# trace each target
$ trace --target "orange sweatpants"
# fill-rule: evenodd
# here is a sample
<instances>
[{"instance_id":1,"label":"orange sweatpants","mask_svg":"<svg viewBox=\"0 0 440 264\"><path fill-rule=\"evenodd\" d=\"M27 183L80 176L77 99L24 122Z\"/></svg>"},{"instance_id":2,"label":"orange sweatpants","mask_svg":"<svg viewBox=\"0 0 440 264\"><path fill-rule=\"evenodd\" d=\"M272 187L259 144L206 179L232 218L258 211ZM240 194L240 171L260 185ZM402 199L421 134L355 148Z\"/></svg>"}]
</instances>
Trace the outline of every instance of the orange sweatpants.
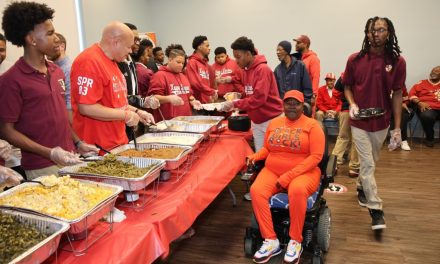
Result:
<instances>
[{"instance_id":1,"label":"orange sweatpants","mask_svg":"<svg viewBox=\"0 0 440 264\"><path fill-rule=\"evenodd\" d=\"M315 169L304 174L298 176L291 181L288 187L290 226L289 232L290 238L300 242L303 240L302 234L307 206L307 200L309 196L317 190L320 182L320 173L315 170L319 171L319 167ZM273 227L273 223L269 205L269 201L270 197L280 191L275 187L279 176L275 174L266 167L262 169L262 170L251 187L250 192L252 200L252 207L259 225L261 234L264 239L276 239L277 237Z\"/></svg>"}]
</instances>

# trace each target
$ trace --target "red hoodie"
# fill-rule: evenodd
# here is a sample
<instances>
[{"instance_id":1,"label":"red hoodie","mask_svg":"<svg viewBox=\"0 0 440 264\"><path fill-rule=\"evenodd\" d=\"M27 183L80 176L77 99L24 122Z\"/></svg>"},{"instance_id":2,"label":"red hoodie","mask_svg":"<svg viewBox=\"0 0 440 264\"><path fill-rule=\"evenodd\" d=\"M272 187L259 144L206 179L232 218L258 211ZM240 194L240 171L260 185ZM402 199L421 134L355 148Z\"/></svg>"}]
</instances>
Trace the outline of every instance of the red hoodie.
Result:
<instances>
[{"instance_id":1,"label":"red hoodie","mask_svg":"<svg viewBox=\"0 0 440 264\"><path fill-rule=\"evenodd\" d=\"M148 95L160 95L164 96L173 95L177 95L183 99L184 104L180 106L173 106L171 103L161 104L160 109L164 116L164 118L168 120L175 117L180 116L188 116L192 115L191 107L189 101L189 97L191 96L192 92L189 81L186 76L182 73L175 73L169 70L169 68L165 66L161 66L158 72L155 73L152 78L150 83L150 87L148 91ZM157 110L153 110L155 121L163 120Z\"/></svg>"},{"instance_id":2,"label":"red hoodie","mask_svg":"<svg viewBox=\"0 0 440 264\"><path fill-rule=\"evenodd\" d=\"M309 74L310 80L311 78L313 92L316 96L318 91L319 86L320 74L320 61L316 53L310 50L309 51L303 54L302 55L302 60L306 66L306 68Z\"/></svg>"},{"instance_id":3,"label":"red hoodie","mask_svg":"<svg viewBox=\"0 0 440 264\"><path fill-rule=\"evenodd\" d=\"M244 97L244 87L242 83L242 78L243 72L238 66L236 62L228 57L226 61L223 65L216 63L212 64L212 67L215 73L215 77L217 78L230 76L233 80L229 83L218 84L217 88L218 90L218 96L220 97L224 96L227 92L240 92Z\"/></svg>"},{"instance_id":4,"label":"red hoodie","mask_svg":"<svg viewBox=\"0 0 440 264\"><path fill-rule=\"evenodd\" d=\"M193 90L194 97L202 103L210 103L210 96L214 95L215 91L210 85L210 77L214 79L214 76L210 76L210 67L206 59L202 57L196 53L195 53L188 58L188 64L186 68L186 75L188 78L190 83Z\"/></svg>"},{"instance_id":5,"label":"red hoodie","mask_svg":"<svg viewBox=\"0 0 440 264\"><path fill-rule=\"evenodd\" d=\"M283 103L279 96L278 90L274 74L267 64L267 61L264 55L255 55L253 63L249 67L244 69L243 78L243 83L246 95L246 98L238 100L234 102L234 107L244 110L246 110L253 123L260 124L280 115L283 111Z\"/></svg>"}]
</instances>

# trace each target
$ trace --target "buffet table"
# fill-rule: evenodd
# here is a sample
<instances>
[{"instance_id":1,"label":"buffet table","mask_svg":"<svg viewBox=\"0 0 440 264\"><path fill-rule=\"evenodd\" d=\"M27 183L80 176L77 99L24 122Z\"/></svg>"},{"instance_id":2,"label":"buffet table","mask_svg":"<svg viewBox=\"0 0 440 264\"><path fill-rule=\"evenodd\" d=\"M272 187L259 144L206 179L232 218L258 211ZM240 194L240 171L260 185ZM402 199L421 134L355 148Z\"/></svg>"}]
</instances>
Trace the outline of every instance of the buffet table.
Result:
<instances>
[{"instance_id":1,"label":"buffet table","mask_svg":"<svg viewBox=\"0 0 440 264\"><path fill-rule=\"evenodd\" d=\"M86 254L82 256L75 256L69 252L59 250L57 258L54 254L46 263L106 263L150 263L160 257L168 256L170 243L181 235L193 224L195 220L226 186L243 167L245 156L253 153L243 136L222 135L220 134L212 137L203 143L200 149L195 152L196 156L189 171L179 179L174 174L170 180L159 184L158 196L148 203L141 211L117 206L124 211L127 217L123 222L114 224L113 232L106 235L89 248Z\"/></svg>"}]
</instances>

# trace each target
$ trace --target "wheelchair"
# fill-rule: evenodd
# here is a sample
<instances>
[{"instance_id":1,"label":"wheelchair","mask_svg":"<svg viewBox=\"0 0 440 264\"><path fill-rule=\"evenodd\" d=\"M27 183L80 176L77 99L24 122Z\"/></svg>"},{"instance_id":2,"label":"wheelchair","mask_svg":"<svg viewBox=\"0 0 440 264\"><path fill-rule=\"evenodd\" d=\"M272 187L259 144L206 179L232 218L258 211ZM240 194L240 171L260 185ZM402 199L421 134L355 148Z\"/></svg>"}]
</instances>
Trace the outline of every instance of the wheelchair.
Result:
<instances>
[{"instance_id":1,"label":"wheelchair","mask_svg":"<svg viewBox=\"0 0 440 264\"><path fill-rule=\"evenodd\" d=\"M325 127L321 126L325 134L325 149L323 157L319 165L321 172L321 182L317 191L310 196L307 201L307 208L303 231L303 240L302 245L304 250L314 253L313 254L312 264L324 264L323 254L328 251L330 244L331 218L331 210L327 205L323 195L324 191L333 181L336 169L336 156L328 154L328 148L327 131ZM273 220L273 226L281 245L285 248L290 240L289 233L290 220L288 198L287 193L277 193L270 198L269 202ZM252 214L251 222L251 226L247 227L244 239L244 249L246 257L251 258L260 247L264 239L261 236L257 220L254 214ZM248 166L248 173L253 170L255 175L263 168L265 162L253 164L254 168Z\"/></svg>"}]
</instances>

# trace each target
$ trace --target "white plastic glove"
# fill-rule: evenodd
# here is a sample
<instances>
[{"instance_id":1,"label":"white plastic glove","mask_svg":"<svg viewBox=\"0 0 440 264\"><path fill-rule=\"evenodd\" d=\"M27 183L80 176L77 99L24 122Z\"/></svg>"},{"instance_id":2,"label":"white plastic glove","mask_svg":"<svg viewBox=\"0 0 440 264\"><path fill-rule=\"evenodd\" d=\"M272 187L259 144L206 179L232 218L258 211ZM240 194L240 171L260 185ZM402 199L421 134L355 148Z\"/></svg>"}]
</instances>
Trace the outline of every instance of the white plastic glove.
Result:
<instances>
[{"instance_id":1,"label":"white plastic glove","mask_svg":"<svg viewBox=\"0 0 440 264\"><path fill-rule=\"evenodd\" d=\"M218 98L218 91L216 90L213 91L215 92L214 95L212 97L213 102L215 102Z\"/></svg>"},{"instance_id":2,"label":"white plastic glove","mask_svg":"<svg viewBox=\"0 0 440 264\"><path fill-rule=\"evenodd\" d=\"M357 117L359 114L359 106L358 108L357 104L351 104L349 107L349 115L351 119L358 119Z\"/></svg>"},{"instance_id":3,"label":"white plastic glove","mask_svg":"<svg viewBox=\"0 0 440 264\"><path fill-rule=\"evenodd\" d=\"M12 147L8 142L4 140L0 140L0 158L4 160L10 159L9 158L12 152Z\"/></svg>"},{"instance_id":4,"label":"white plastic glove","mask_svg":"<svg viewBox=\"0 0 440 264\"><path fill-rule=\"evenodd\" d=\"M226 102L221 103L221 111L226 112L232 111L234 107L233 102L229 101L224 101Z\"/></svg>"},{"instance_id":5,"label":"white plastic glove","mask_svg":"<svg viewBox=\"0 0 440 264\"><path fill-rule=\"evenodd\" d=\"M190 103L195 110L201 110L202 108L202 106L201 102L197 100L194 100L191 102Z\"/></svg>"},{"instance_id":6,"label":"white plastic glove","mask_svg":"<svg viewBox=\"0 0 440 264\"><path fill-rule=\"evenodd\" d=\"M0 166L0 186L9 187L11 187L19 184L21 183L19 182L23 180L23 177L19 174L13 170L9 168L2 166ZM1 188L0 190L1 192Z\"/></svg>"},{"instance_id":7,"label":"white plastic glove","mask_svg":"<svg viewBox=\"0 0 440 264\"><path fill-rule=\"evenodd\" d=\"M402 141L401 134L401 130L400 128L396 128L396 129L390 131L390 142L388 146L389 151L392 151L401 146Z\"/></svg>"},{"instance_id":8,"label":"white plastic glove","mask_svg":"<svg viewBox=\"0 0 440 264\"><path fill-rule=\"evenodd\" d=\"M156 109L160 107L160 103L158 99L154 96L153 95L146 98L145 99L144 104L144 108L147 108Z\"/></svg>"},{"instance_id":9,"label":"white plastic glove","mask_svg":"<svg viewBox=\"0 0 440 264\"><path fill-rule=\"evenodd\" d=\"M79 144L77 149L78 153L85 157L94 156L98 155L99 151L99 150L96 146L89 144L86 143L82 141Z\"/></svg>"},{"instance_id":10,"label":"white plastic glove","mask_svg":"<svg viewBox=\"0 0 440 264\"><path fill-rule=\"evenodd\" d=\"M125 122L127 126L132 127L136 126L139 123L140 119L139 115L136 113L130 110L126 110L125 114L126 114L125 118Z\"/></svg>"},{"instance_id":11,"label":"white plastic glove","mask_svg":"<svg viewBox=\"0 0 440 264\"><path fill-rule=\"evenodd\" d=\"M137 114L139 117L140 122L141 122L146 125L147 124L155 124L155 122L154 118L151 114L147 112L142 110L138 110L137 113Z\"/></svg>"},{"instance_id":12,"label":"white plastic glove","mask_svg":"<svg viewBox=\"0 0 440 264\"><path fill-rule=\"evenodd\" d=\"M168 98L170 102L173 106L179 106L184 104L184 102L182 98L177 95L169 95Z\"/></svg>"},{"instance_id":13,"label":"white plastic glove","mask_svg":"<svg viewBox=\"0 0 440 264\"><path fill-rule=\"evenodd\" d=\"M60 147L56 147L51 149L50 158L52 161L59 165L63 166L67 166L74 165L82 162L79 158L79 154L75 154L64 150Z\"/></svg>"}]
</instances>

